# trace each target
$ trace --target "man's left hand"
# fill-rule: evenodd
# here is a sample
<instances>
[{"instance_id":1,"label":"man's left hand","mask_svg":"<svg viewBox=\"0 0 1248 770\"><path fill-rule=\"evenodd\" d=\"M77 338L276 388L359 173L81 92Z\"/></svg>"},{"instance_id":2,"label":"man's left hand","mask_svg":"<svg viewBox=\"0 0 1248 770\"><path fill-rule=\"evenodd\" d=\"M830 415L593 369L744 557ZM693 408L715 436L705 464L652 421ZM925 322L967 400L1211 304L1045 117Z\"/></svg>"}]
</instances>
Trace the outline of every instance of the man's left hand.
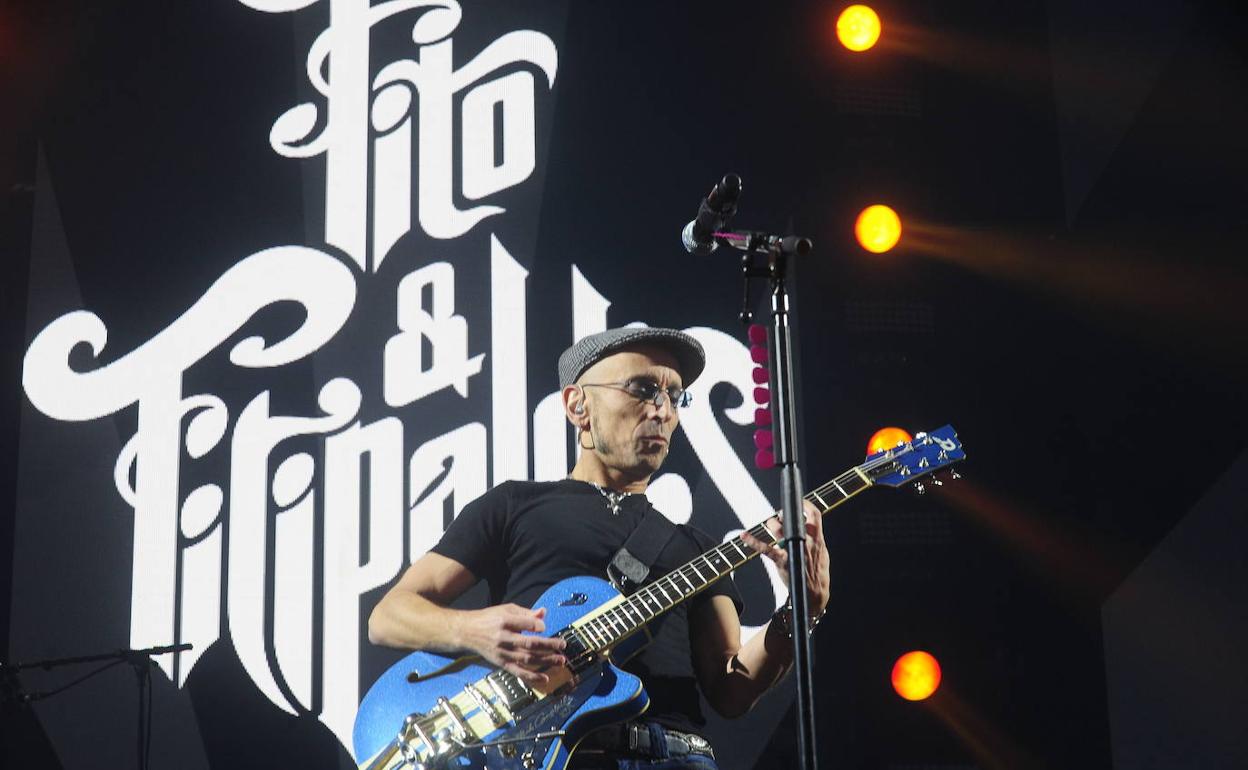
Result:
<instances>
[{"instance_id":1,"label":"man's left hand","mask_svg":"<svg viewBox=\"0 0 1248 770\"><path fill-rule=\"evenodd\" d=\"M828 602L830 594L830 565L828 551L823 537L821 513L810 501L803 501L805 517L805 579L809 610L812 618L822 613ZM744 532L742 536L743 541L762 555L772 560L785 584L789 585L788 553L782 545L765 543ZM764 524L768 530L783 542L783 533L780 515L768 519Z\"/></svg>"}]
</instances>

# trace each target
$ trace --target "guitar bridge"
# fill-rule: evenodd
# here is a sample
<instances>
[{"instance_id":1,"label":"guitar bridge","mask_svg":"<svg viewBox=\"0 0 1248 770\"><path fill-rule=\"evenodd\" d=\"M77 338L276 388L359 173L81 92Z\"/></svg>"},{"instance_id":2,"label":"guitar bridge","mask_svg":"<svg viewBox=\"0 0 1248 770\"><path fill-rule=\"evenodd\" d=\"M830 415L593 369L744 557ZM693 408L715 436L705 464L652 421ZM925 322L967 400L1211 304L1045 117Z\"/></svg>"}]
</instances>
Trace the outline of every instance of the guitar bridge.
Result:
<instances>
[{"instance_id":1,"label":"guitar bridge","mask_svg":"<svg viewBox=\"0 0 1248 770\"><path fill-rule=\"evenodd\" d=\"M437 702L442 714L446 716L453 724L458 735L457 738L461 744L476 740L477 736L474 735L462 716L448 698L444 697L438 697Z\"/></svg>"},{"instance_id":2,"label":"guitar bridge","mask_svg":"<svg viewBox=\"0 0 1248 770\"><path fill-rule=\"evenodd\" d=\"M405 763L417 768L424 767L421 763L421 755L419 746L413 746L413 739L423 745L425 753L431 755L437 749L432 737L428 732L424 723L425 715L417 712L411 714L406 717L397 737L396 746Z\"/></svg>"}]
</instances>

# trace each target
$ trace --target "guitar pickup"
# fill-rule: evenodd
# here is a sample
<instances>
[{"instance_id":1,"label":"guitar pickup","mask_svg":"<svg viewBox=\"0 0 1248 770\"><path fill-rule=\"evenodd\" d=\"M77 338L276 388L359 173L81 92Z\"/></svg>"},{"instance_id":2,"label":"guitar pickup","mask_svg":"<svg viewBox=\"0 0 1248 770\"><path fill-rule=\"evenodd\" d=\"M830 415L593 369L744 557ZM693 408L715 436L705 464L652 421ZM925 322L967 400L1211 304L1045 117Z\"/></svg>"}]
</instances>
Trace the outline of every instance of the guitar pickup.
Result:
<instances>
[{"instance_id":1,"label":"guitar pickup","mask_svg":"<svg viewBox=\"0 0 1248 770\"><path fill-rule=\"evenodd\" d=\"M489 699L488 693L484 693L479 690L476 683L471 683L464 689L476 703L481 712L487 716L496 728L503 726L507 721Z\"/></svg>"},{"instance_id":2,"label":"guitar pickup","mask_svg":"<svg viewBox=\"0 0 1248 770\"><path fill-rule=\"evenodd\" d=\"M502 670L496 670L487 675L485 679L490 688L510 712L514 713L524 706L533 701L533 692L516 677Z\"/></svg>"}]
</instances>

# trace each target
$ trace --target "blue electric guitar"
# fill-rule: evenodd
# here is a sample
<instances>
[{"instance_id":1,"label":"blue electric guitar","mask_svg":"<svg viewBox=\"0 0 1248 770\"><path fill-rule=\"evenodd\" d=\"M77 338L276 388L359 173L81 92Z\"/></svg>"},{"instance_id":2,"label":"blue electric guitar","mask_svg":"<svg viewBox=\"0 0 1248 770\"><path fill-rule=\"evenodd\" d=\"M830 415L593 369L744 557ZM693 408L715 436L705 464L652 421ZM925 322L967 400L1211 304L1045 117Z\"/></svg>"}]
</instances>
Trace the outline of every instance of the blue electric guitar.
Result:
<instances>
[{"instance_id":1,"label":"blue electric guitar","mask_svg":"<svg viewBox=\"0 0 1248 770\"><path fill-rule=\"evenodd\" d=\"M363 698L352 735L356 759L363 770L470 768L493 770L563 770L579 740L595 728L637 717L650 703L639 678L616 667L612 661L624 661L649 641L646 624L753 558L757 554L738 537L726 542L625 597L606 581L592 577L568 578L550 587L533 606L547 609L545 624L565 640L568 665L547 671L549 682L538 689L472 655L456 659L415 651L387 670ZM805 496L824 513L872 485L901 486L966 457L952 427L947 426L871 456L866 461ZM748 531L763 542L777 541L761 523Z\"/></svg>"}]
</instances>

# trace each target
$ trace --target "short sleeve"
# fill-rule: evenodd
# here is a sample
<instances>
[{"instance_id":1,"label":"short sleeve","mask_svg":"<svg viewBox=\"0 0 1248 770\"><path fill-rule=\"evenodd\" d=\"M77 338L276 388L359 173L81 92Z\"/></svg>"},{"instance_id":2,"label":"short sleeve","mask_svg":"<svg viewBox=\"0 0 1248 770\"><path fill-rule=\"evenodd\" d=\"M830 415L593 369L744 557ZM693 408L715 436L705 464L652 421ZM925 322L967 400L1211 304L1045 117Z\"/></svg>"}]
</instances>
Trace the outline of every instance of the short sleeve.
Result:
<instances>
[{"instance_id":1,"label":"short sleeve","mask_svg":"<svg viewBox=\"0 0 1248 770\"><path fill-rule=\"evenodd\" d=\"M494 584L507 563L506 530L511 507L511 501L507 483L493 489L466 505L446 530L440 540L431 551L456 561L465 566L479 580L486 580Z\"/></svg>"}]
</instances>

